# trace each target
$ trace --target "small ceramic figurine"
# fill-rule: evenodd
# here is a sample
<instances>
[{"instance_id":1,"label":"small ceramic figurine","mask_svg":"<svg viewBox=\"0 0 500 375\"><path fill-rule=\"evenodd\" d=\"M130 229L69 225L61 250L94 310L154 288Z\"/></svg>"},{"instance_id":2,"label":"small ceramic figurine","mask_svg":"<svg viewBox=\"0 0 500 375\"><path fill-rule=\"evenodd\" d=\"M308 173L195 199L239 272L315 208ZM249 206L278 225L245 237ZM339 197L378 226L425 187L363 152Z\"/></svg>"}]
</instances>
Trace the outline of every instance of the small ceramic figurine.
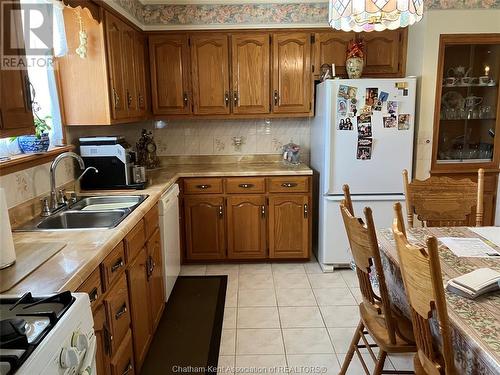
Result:
<instances>
[{"instance_id":1,"label":"small ceramic figurine","mask_svg":"<svg viewBox=\"0 0 500 375\"><path fill-rule=\"evenodd\" d=\"M153 169L158 167L160 162L158 157L156 153L157 148L153 138L152 132L144 129L142 131L141 137L136 145L137 153L137 161L139 165L144 166L148 169Z\"/></svg>"}]
</instances>

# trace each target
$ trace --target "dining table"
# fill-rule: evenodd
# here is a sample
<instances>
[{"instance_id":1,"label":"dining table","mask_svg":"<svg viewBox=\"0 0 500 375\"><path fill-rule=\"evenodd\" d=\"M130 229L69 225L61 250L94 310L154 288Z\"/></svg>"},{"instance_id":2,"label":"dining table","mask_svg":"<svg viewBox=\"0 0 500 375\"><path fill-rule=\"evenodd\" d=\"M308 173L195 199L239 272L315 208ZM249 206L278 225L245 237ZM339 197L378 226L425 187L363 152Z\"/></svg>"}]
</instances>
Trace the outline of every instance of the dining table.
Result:
<instances>
[{"instance_id":1,"label":"dining table","mask_svg":"<svg viewBox=\"0 0 500 375\"><path fill-rule=\"evenodd\" d=\"M500 291L489 292L474 299L469 299L450 292L445 289L448 313L452 332L453 350L458 374L477 375L500 375ZM489 268L500 272L500 256L478 257L459 257L439 240L444 237L463 238L480 238L488 245L500 252L500 227L425 227L407 229L407 237L409 242L426 248L426 238L433 236L438 238L440 263L444 283L453 278L470 272L480 268ZM399 260L392 229L383 229L377 230L379 244L386 282L391 303L410 318L410 308L405 292L399 264ZM438 330L434 330L436 337Z\"/></svg>"}]
</instances>

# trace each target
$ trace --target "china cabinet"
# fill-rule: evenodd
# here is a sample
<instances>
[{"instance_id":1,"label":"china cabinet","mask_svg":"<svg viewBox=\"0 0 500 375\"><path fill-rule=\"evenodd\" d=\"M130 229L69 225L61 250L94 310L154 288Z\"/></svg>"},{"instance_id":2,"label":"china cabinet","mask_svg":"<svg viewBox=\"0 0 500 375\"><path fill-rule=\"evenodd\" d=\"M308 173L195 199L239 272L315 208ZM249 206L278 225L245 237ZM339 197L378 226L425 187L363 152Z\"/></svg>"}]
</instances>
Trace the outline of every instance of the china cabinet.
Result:
<instances>
[{"instance_id":1,"label":"china cabinet","mask_svg":"<svg viewBox=\"0 0 500 375\"><path fill-rule=\"evenodd\" d=\"M478 168L486 169L485 198L485 225L493 224L496 196L496 192L500 158L500 143L495 134L500 131L499 115L500 41L500 34L478 34L474 35L455 34L451 35L441 35L438 63L432 161L431 174L448 175L455 178L469 177L474 180Z\"/></svg>"}]
</instances>

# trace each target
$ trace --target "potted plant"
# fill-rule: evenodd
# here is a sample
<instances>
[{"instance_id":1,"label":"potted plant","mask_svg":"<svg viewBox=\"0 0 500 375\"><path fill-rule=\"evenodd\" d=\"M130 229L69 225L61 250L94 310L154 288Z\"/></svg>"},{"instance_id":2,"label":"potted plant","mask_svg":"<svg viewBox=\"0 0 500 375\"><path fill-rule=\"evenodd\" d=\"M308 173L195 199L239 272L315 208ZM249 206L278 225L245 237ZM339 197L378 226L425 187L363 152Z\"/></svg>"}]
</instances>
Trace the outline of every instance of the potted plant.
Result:
<instances>
[{"instance_id":1,"label":"potted plant","mask_svg":"<svg viewBox=\"0 0 500 375\"><path fill-rule=\"evenodd\" d=\"M346 62L346 67L347 73L350 79L356 79L361 77L364 65L363 40L351 40L348 45L347 51Z\"/></svg>"},{"instance_id":2,"label":"potted plant","mask_svg":"<svg viewBox=\"0 0 500 375\"><path fill-rule=\"evenodd\" d=\"M42 153L47 151L50 145L50 141L48 131L52 128L48 125L47 120L51 119L51 116L46 116L42 119L35 114L34 121L34 125L35 133L31 135L27 135L10 138L12 142L16 138L20 149L23 153Z\"/></svg>"}]
</instances>

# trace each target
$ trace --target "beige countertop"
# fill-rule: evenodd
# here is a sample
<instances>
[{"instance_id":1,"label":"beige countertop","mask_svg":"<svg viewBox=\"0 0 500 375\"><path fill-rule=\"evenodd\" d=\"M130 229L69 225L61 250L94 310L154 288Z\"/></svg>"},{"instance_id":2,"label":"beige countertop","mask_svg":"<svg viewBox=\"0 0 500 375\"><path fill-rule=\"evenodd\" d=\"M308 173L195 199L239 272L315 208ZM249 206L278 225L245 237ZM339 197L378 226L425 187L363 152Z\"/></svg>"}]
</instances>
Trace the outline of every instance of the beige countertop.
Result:
<instances>
[{"instance_id":1,"label":"beige countertop","mask_svg":"<svg viewBox=\"0 0 500 375\"><path fill-rule=\"evenodd\" d=\"M35 294L45 294L65 290L75 291L109 253L139 221L158 201L163 193L181 177L196 177L219 176L225 177L236 176L306 175L312 175L312 171L307 165L287 166L280 162L250 163L244 163L180 164L168 166L149 172L148 178L149 182L146 189L133 191L133 194L148 194L148 198L115 228L107 229L31 232L17 232L13 233L15 244L23 242L55 242L65 242L66 246L59 252L18 284L6 292L6 294L20 294L29 291ZM92 192L91 194L131 194L131 190L121 191Z\"/></svg>"}]
</instances>

